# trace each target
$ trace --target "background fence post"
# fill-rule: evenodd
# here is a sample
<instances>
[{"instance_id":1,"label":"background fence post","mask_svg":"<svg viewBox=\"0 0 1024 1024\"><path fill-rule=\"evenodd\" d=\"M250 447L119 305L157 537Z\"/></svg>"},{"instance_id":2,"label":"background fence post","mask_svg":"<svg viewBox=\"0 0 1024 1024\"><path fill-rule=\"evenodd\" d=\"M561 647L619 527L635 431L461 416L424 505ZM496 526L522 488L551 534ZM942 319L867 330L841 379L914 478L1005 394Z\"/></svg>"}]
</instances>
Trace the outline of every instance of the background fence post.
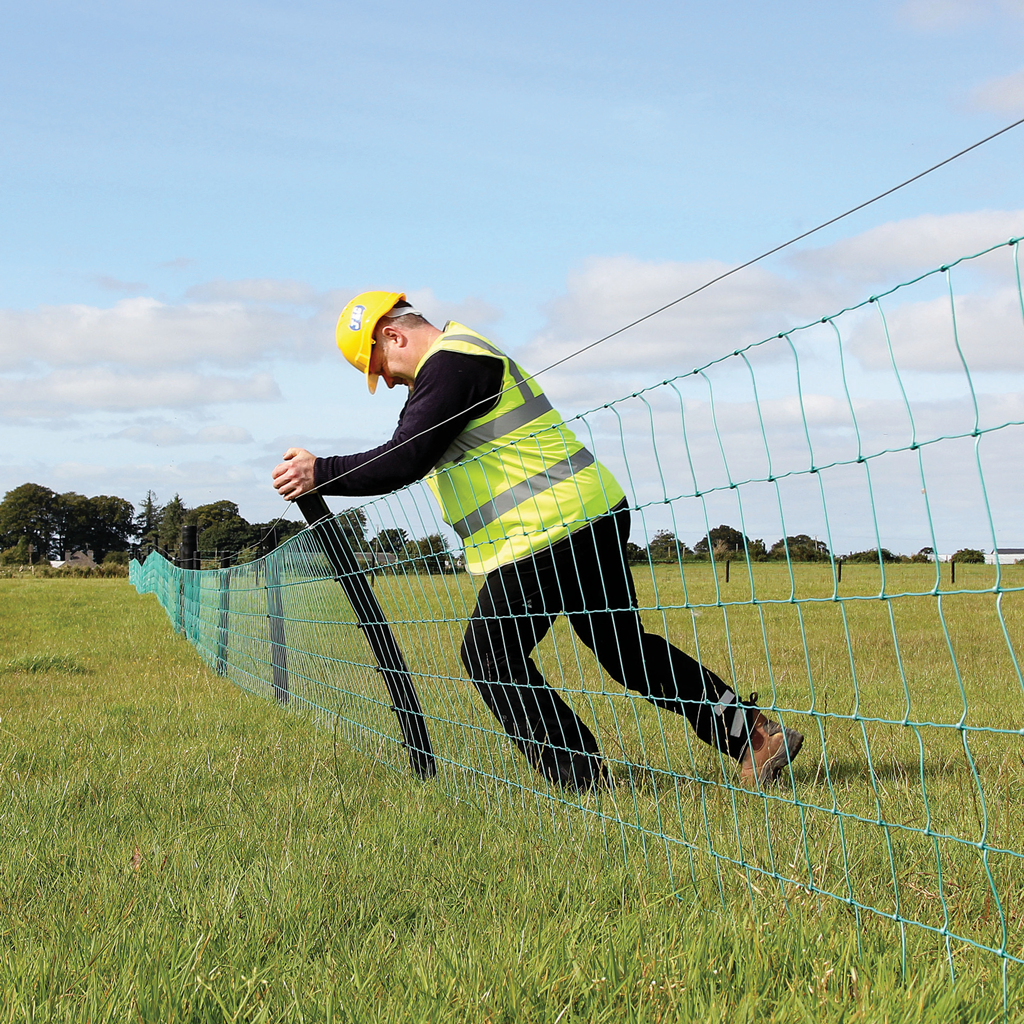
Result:
<instances>
[{"instance_id":1,"label":"background fence post","mask_svg":"<svg viewBox=\"0 0 1024 1024\"><path fill-rule=\"evenodd\" d=\"M267 601L267 610L271 651L272 679L275 697L281 704L289 701L289 683L287 661L287 653L281 584L280 556L272 553L265 558Z\"/></svg>"},{"instance_id":2,"label":"background fence post","mask_svg":"<svg viewBox=\"0 0 1024 1024\"><path fill-rule=\"evenodd\" d=\"M181 567L185 569L195 569L199 567L196 563L197 559L197 547L198 527L194 525L183 525L181 529L181 538L179 551Z\"/></svg>"},{"instance_id":3,"label":"background fence post","mask_svg":"<svg viewBox=\"0 0 1024 1024\"><path fill-rule=\"evenodd\" d=\"M222 566L220 573L219 609L217 635L217 650L215 666L217 674L221 676L226 675L229 628L230 600L230 585L231 571L230 567L223 564L226 560L222 560Z\"/></svg>"},{"instance_id":4,"label":"background fence post","mask_svg":"<svg viewBox=\"0 0 1024 1024\"><path fill-rule=\"evenodd\" d=\"M359 625L367 638L389 692L413 770L421 779L436 776L436 763L421 706L407 666L384 614L340 526L319 494L309 493L294 500L323 546L324 551L351 603Z\"/></svg>"}]
</instances>

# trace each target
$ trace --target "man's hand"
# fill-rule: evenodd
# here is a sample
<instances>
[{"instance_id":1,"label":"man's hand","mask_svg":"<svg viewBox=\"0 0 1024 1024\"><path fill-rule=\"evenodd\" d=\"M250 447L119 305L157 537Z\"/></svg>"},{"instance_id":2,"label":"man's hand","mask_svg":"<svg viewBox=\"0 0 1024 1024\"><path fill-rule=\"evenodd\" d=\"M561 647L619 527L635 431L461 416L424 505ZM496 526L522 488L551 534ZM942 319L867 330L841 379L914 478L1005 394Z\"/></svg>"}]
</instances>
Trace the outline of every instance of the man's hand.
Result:
<instances>
[{"instance_id":1,"label":"man's hand","mask_svg":"<svg viewBox=\"0 0 1024 1024\"><path fill-rule=\"evenodd\" d=\"M314 488L314 468L315 456L305 449L297 448L290 448L283 454L284 462L275 467L272 476L274 486L284 499L292 500Z\"/></svg>"}]
</instances>

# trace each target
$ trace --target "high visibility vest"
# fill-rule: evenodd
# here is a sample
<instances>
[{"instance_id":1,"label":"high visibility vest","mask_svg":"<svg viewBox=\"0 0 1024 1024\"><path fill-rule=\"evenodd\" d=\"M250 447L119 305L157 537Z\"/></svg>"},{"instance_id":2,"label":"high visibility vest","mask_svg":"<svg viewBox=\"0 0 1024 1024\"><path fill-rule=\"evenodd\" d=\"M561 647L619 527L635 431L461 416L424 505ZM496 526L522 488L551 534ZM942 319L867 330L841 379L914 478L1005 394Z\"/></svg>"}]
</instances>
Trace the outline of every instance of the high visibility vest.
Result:
<instances>
[{"instance_id":1,"label":"high visibility vest","mask_svg":"<svg viewBox=\"0 0 1024 1024\"><path fill-rule=\"evenodd\" d=\"M527 378L519 366L483 337L460 324L450 321L419 363L416 372L439 350L499 358L503 366L502 392L492 410L470 421L450 446L427 479L442 508L444 517L463 540L467 570L481 575L553 545L597 517L608 512L625 497L614 477L578 440L552 407L536 381Z\"/></svg>"}]
</instances>

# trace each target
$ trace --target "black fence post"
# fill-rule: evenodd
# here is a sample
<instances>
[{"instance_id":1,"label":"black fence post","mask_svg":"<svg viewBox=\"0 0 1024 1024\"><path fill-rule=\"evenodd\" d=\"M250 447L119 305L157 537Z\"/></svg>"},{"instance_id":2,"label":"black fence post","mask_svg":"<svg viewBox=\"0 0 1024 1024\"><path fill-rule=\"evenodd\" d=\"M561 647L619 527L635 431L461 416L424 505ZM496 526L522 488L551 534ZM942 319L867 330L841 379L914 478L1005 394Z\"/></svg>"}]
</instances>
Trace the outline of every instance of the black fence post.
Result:
<instances>
[{"instance_id":1,"label":"black fence post","mask_svg":"<svg viewBox=\"0 0 1024 1024\"><path fill-rule=\"evenodd\" d=\"M729 584L730 578L730 561L728 558L725 563L725 582Z\"/></svg>"},{"instance_id":2,"label":"black fence post","mask_svg":"<svg viewBox=\"0 0 1024 1024\"><path fill-rule=\"evenodd\" d=\"M836 563L837 567L837 584L842 582L842 576L843 560L839 558Z\"/></svg>"},{"instance_id":3,"label":"black fence post","mask_svg":"<svg viewBox=\"0 0 1024 1024\"><path fill-rule=\"evenodd\" d=\"M950 560L951 580L951 585L955 585L956 581L955 568L955 560L951 558Z\"/></svg>"},{"instance_id":4,"label":"black fence post","mask_svg":"<svg viewBox=\"0 0 1024 1024\"><path fill-rule=\"evenodd\" d=\"M266 574L267 608L271 649L272 680L276 699L283 704L289 701L289 683L287 661L287 654L280 572L280 557L270 554L265 559Z\"/></svg>"},{"instance_id":5,"label":"black fence post","mask_svg":"<svg viewBox=\"0 0 1024 1024\"><path fill-rule=\"evenodd\" d=\"M436 762L421 706L407 666L384 614L340 526L319 494L310 493L296 499L296 503L321 543L339 582L344 589L378 664L393 704L413 771L422 779L436 776Z\"/></svg>"},{"instance_id":6,"label":"black fence post","mask_svg":"<svg viewBox=\"0 0 1024 1024\"><path fill-rule=\"evenodd\" d=\"M196 563L198 558L197 538L199 529L194 525L184 525L181 529L180 553L181 567L185 569L195 569L199 567Z\"/></svg>"}]
</instances>

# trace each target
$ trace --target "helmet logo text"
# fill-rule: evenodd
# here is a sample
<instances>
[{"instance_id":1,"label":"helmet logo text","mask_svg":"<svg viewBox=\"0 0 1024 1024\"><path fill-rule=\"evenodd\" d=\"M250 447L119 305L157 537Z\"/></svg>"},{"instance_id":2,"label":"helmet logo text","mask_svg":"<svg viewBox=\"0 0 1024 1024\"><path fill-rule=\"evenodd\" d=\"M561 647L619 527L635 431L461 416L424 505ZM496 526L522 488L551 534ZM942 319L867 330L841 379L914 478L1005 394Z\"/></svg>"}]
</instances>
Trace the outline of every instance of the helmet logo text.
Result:
<instances>
[{"instance_id":1,"label":"helmet logo text","mask_svg":"<svg viewBox=\"0 0 1024 1024\"><path fill-rule=\"evenodd\" d=\"M366 307L363 305L356 305L352 310L349 325L350 331L359 331L362 325L362 321Z\"/></svg>"}]
</instances>

